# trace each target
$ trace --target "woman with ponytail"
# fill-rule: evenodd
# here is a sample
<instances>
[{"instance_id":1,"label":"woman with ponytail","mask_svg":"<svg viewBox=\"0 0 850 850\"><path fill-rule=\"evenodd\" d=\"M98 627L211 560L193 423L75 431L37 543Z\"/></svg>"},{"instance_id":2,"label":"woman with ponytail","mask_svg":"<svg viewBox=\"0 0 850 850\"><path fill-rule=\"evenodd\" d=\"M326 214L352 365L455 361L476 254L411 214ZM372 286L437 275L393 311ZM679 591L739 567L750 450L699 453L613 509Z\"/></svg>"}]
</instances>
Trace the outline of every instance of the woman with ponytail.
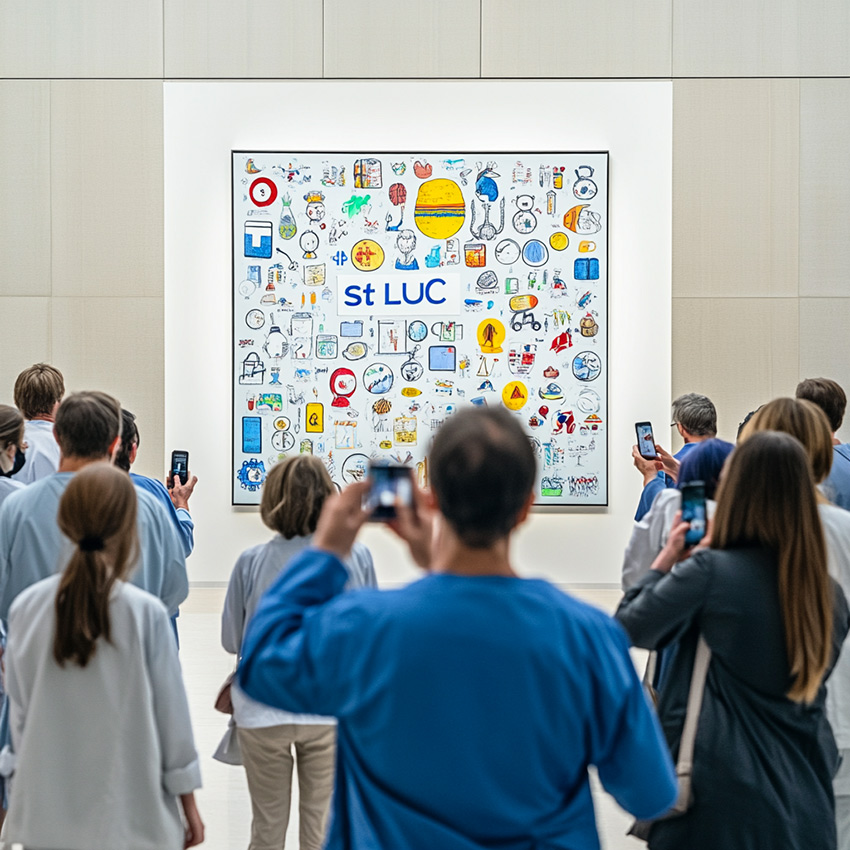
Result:
<instances>
[{"instance_id":1,"label":"woman with ponytail","mask_svg":"<svg viewBox=\"0 0 850 850\"><path fill-rule=\"evenodd\" d=\"M74 548L63 572L30 586L16 598L9 612L6 672L14 762L10 805L3 836L8 845L69 850L178 850L201 843L204 832L192 792L200 786L200 773L176 648L165 608L159 600L125 581L138 556L135 489L127 475L108 464L97 462L81 470L70 480L59 505L58 525Z\"/></svg>"},{"instance_id":2,"label":"woman with ponytail","mask_svg":"<svg viewBox=\"0 0 850 850\"><path fill-rule=\"evenodd\" d=\"M298 758L300 850L320 850L323 844L333 785L336 733L335 718L294 714L262 705L232 685L233 716L252 803L253 817L249 850L283 850L289 817L293 754ZM272 467L264 484L261 505L261 518L276 535L266 543L248 549L240 556L231 575L222 618L222 644L225 650L240 656L244 632L263 594L297 554L310 545L324 502L336 490L322 461L313 455L304 454L285 459ZM355 542L346 563L349 573L348 589L377 586L371 555L365 546Z\"/></svg>"},{"instance_id":3,"label":"woman with ponytail","mask_svg":"<svg viewBox=\"0 0 850 850\"><path fill-rule=\"evenodd\" d=\"M651 850L755 850L759 848L836 848L832 778L838 766L838 754L825 710L826 683L850 626L850 613L842 590L827 574L827 555L810 458L799 441L785 432L760 431L749 436L730 456L717 493L717 508L708 540L692 553L685 552L684 537L689 524L678 521L648 575L628 591L616 615L636 646L654 649L679 641L659 704L659 714L673 754L678 752L697 642L702 635L712 652L696 733L692 778L693 803L685 814L655 823L648 838Z\"/></svg>"}]
</instances>

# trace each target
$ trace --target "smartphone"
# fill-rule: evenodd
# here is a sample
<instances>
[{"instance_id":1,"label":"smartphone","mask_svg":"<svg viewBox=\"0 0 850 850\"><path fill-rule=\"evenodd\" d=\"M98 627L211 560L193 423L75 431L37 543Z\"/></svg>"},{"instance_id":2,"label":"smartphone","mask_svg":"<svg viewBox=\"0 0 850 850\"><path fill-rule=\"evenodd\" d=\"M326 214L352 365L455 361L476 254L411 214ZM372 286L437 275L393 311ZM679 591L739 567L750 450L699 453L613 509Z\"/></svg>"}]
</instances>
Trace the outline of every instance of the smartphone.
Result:
<instances>
[{"instance_id":1,"label":"smartphone","mask_svg":"<svg viewBox=\"0 0 850 850\"><path fill-rule=\"evenodd\" d=\"M657 460L658 456L655 447L655 442L651 424L650 422L637 422L635 425L638 450L642 458L649 460Z\"/></svg>"},{"instance_id":2,"label":"smartphone","mask_svg":"<svg viewBox=\"0 0 850 850\"><path fill-rule=\"evenodd\" d=\"M188 479L189 465L189 455L187 451L174 450L171 456L171 476L178 476L182 484L186 484Z\"/></svg>"},{"instance_id":3,"label":"smartphone","mask_svg":"<svg viewBox=\"0 0 850 850\"><path fill-rule=\"evenodd\" d=\"M367 476L371 486L366 500L365 509L370 511L370 519L376 521L389 521L396 517L395 507L397 500L412 507L413 503L413 481L411 468L401 464L378 463L370 461Z\"/></svg>"},{"instance_id":4,"label":"smartphone","mask_svg":"<svg viewBox=\"0 0 850 850\"><path fill-rule=\"evenodd\" d=\"M681 486L682 500L682 520L690 523L690 527L686 533L685 544L688 548L697 544L705 537L707 520L705 486L703 481L691 481Z\"/></svg>"}]
</instances>

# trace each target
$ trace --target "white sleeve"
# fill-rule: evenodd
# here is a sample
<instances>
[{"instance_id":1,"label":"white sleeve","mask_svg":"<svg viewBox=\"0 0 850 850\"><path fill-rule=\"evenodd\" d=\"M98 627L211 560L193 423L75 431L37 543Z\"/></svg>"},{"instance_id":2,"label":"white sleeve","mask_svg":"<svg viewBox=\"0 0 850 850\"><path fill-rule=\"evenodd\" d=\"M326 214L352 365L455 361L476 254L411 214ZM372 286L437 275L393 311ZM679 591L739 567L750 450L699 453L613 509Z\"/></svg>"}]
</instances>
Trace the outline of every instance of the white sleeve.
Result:
<instances>
[{"instance_id":1,"label":"white sleeve","mask_svg":"<svg viewBox=\"0 0 850 850\"><path fill-rule=\"evenodd\" d=\"M17 639L20 637L19 633L23 626L18 620L18 607L13 605L9 613L8 631L11 635L11 643L7 642L4 654L4 686L9 703L9 723L12 754L20 748L29 702L30 688L22 671L18 669ZM14 768L14 757L11 753L4 757L4 775L11 773Z\"/></svg>"},{"instance_id":2,"label":"white sleeve","mask_svg":"<svg viewBox=\"0 0 850 850\"><path fill-rule=\"evenodd\" d=\"M163 515L167 521L162 525L163 537L163 545L162 550L163 564L162 589L160 597L170 616L174 615L182 602L187 598L189 589L184 551L182 542L176 529L162 510Z\"/></svg>"},{"instance_id":3,"label":"white sleeve","mask_svg":"<svg viewBox=\"0 0 850 850\"><path fill-rule=\"evenodd\" d=\"M244 553L237 561L230 578L223 609L221 624L221 639L222 647L228 652L239 656L245 624L245 599L243 575Z\"/></svg>"},{"instance_id":4,"label":"white sleeve","mask_svg":"<svg viewBox=\"0 0 850 850\"><path fill-rule=\"evenodd\" d=\"M625 592L635 585L649 570L656 557L663 547L670 530L672 520L682 500L678 490L667 488L658 493L650 509L640 521L635 522L631 537L626 547L622 569L622 587Z\"/></svg>"},{"instance_id":5,"label":"white sleeve","mask_svg":"<svg viewBox=\"0 0 850 850\"><path fill-rule=\"evenodd\" d=\"M166 613L162 608L150 605L147 620L147 661L152 691L155 720L162 756L162 783L164 791L175 796L192 792L201 786L200 764L194 742L188 703L179 662L177 649Z\"/></svg>"}]
</instances>

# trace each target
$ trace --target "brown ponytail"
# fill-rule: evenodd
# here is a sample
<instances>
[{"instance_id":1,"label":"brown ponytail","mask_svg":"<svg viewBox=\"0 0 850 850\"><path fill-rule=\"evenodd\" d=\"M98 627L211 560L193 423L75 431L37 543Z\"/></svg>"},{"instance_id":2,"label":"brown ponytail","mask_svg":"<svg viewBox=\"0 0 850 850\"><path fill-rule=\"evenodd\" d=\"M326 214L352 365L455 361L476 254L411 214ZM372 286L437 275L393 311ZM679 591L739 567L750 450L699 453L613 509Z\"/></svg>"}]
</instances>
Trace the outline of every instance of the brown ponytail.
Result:
<instances>
[{"instance_id":1,"label":"brown ponytail","mask_svg":"<svg viewBox=\"0 0 850 850\"><path fill-rule=\"evenodd\" d=\"M110 641L109 597L115 581L125 577L137 554L136 509L135 488L127 474L106 463L94 463L84 468L71 479L60 502L58 520L61 531L75 544L76 548L60 580L55 602L56 622L53 651L56 661L63 667L68 660L84 668L95 652L97 640L102 637Z\"/></svg>"}]
</instances>

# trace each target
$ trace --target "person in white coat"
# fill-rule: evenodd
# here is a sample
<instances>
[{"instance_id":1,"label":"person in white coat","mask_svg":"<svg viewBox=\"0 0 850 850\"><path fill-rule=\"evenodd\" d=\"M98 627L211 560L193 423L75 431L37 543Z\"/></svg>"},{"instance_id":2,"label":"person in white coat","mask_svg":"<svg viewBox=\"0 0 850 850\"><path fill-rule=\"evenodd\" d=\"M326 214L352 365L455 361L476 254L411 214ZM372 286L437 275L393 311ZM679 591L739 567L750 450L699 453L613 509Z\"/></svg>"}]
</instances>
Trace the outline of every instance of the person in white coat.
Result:
<instances>
[{"instance_id":1,"label":"person in white coat","mask_svg":"<svg viewBox=\"0 0 850 850\"><path fill-rule=\"evenodd\" d=\"M283 850L289 816L294 749L298 773L300 850L320 850L323 844L332 794L336 743L336 720L326 716L295 714L263 705L247 696L234 684L232 688L233 717L251 796L253 817L249 850ZM276 534L271 540L242 552L232 571L222 617L222 644L225 650L240 657L244 633L260 599L294 557L310 545L325 499L336 490L321 459L307 454L288 458L272 467L264 484L261 505L262 520ZM355 543L346 563L349 574L348 589L377 586L371 555L365 546Z\"/></svg>"},{"instance_id":2,"label":"person in white coat","mask_svg":"<svg viewBox=\"0 0 850 850\"><path fill-rule=\"evenodd\" d=\"M138 552L136 491L127 475L106 463L96 463L79 472L69 483L59 505L58 524L75 548L63 572L32 585L16 597L9 613L6 676L10 712L14 769L9 809L3 835L5 843L60 850L179 850L202 843L205 832L192 793L200 786L200 772L176 647L163 602L125 581Z\"/></svg>"}]
</instances>

